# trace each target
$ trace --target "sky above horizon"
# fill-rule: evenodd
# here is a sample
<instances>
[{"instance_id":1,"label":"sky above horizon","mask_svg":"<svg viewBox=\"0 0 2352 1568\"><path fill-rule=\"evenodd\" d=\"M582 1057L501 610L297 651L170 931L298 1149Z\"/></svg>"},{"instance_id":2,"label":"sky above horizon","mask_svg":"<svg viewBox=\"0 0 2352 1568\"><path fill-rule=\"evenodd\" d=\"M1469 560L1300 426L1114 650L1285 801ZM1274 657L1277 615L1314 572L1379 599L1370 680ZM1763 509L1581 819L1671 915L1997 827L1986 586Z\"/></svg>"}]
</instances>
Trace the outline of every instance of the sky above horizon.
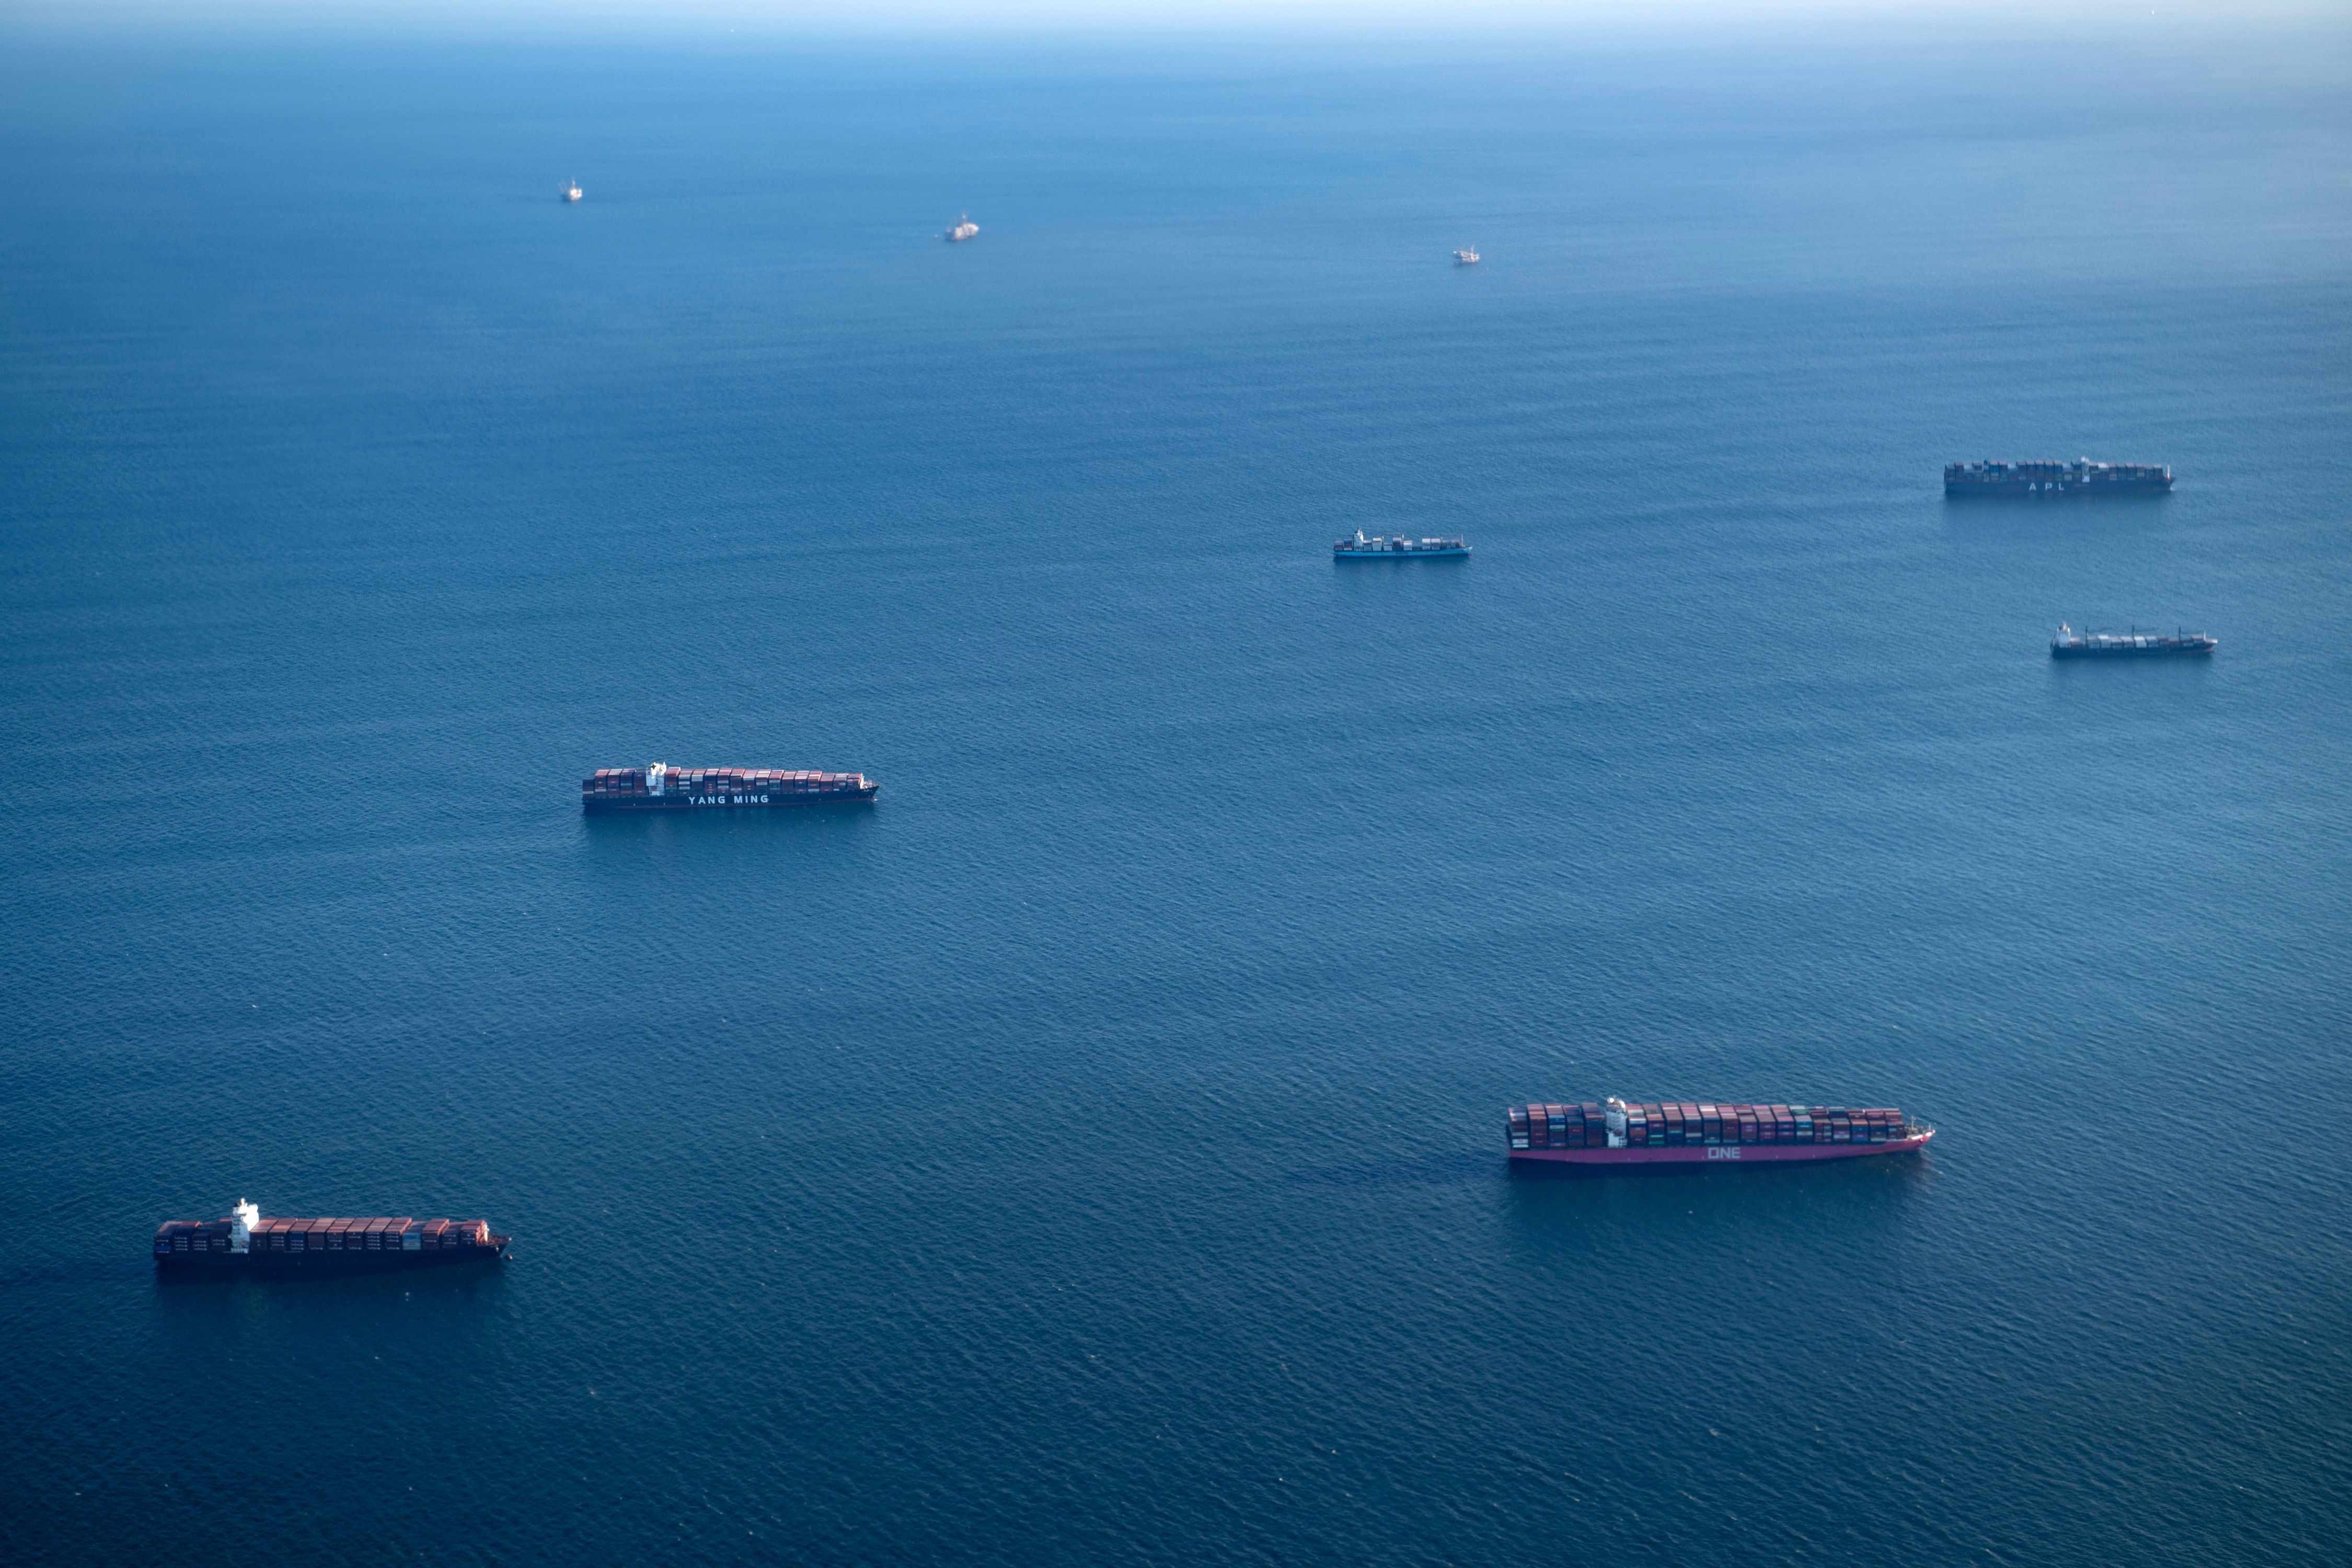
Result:
<instances>
[{"instance_id":1,"label":"sky above horizon","mask_svg":"<svg viewBox=\"0 0 2352 1568\"><path fill-rule=\"evenodd\" d=\"M1316 36L1507 30L1633 33L1836 24L1938 34L1983 28L2016 34L2197 30L2309 26L2352 41L2352 6L2342 0L2242 0L2237 4L2132 0L14 0L5 12L15 21L54 29L87 25L199 28L243 24L308 32L346 26L420 33L494 29L508 26L678 31L1012 31L1046 29L1092 32L1280 30Z\"/></svg>"}]
</instances>

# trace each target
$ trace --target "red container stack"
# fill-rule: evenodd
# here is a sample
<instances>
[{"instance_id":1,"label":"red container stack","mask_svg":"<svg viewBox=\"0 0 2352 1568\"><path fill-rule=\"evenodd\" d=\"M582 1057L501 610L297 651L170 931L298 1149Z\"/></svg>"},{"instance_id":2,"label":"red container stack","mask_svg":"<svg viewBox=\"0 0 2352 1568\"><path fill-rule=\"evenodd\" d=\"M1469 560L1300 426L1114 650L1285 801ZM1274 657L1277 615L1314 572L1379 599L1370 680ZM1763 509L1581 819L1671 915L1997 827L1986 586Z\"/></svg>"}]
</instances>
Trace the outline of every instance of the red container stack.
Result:
<instances>
[{"instance_id":1,"label":"red container stack","mask_svg":"<svg viewBox=\"0 0 2352 1568\"><path fill-rule=\"evenodd\" d=\"M499 1255L508 1239L492 1234L486 1220L424 1220L396 1216L355 1218L259 1218L248 1226L245 1251L237 1252L234 1220L166 1222L157 1227L152 1249L159 1261L174 1261L201 1255L227 1266L369 1266L396 1264L404 1254L446 1256Z\"/></svg>"}]
</instances>

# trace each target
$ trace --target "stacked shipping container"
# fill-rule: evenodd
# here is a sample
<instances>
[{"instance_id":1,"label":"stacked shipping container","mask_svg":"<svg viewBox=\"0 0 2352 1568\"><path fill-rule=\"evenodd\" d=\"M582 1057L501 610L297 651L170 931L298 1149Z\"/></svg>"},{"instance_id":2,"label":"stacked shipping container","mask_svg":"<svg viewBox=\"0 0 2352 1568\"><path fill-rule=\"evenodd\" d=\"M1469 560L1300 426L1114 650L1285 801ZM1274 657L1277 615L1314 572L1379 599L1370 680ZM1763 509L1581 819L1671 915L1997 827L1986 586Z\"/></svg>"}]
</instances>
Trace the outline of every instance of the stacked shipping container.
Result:
<instances>
[{"instance_id":1,"label":"stacked shipping container","mask_svg":"<svg viewBox=\"0 0 2352 1568\"><path fill-rule=\"evenodd\" d=\"M872 799L878 789L861 773L839 773L809 770L674 769L660 764L651 769L601 769L582 781L583 809L681 809L709 805L797 804L833 799Z\"/></svg>"},{"instance_id":2,"label":"stacked shipping container","mask_svg":"<svg viewBox=\"0 0 2352 1568\"><path fill-rule=\"evenodd\" d=\"M244 1261L257 1257L273 1258L315 1258L320 1263L372 1261L362 1255L373 1254L379 1261L395 1261L400 1254L416 1254L420 1262L437 1258L499 1253L509 1238L494 1236L484 1220L419 1219L402 1217L268 1218L248 1227L246 1254L235 1253L235 1222L227 1219L207 1222L167 1221L156 1228L152 1250L159 1260L217 1255L223 1261Z\"/></svg>"},{"instance_id":3,"label":"stacked shipping container","mask_svg":"<svg viewBox=\"0 0 2352 1568\"><path fill-rule=\"evenodd\" d=\"M1625 1147L1677 1147L1693 1145L1880 1143L1905 1139L1907 1125L1900 1110L1893 1108L1860 1109L1768 1104L1688 1102L1626 1103ZM1605 1110L1597 1103L1531 1103L1507 1110L1508 1139L1513 1151L1546 1149L1597 1149L1608 1147Z\"/></svg>"},{"instance_id":4,"label":"stacked shipping container","mask_svg":"<svg viewBox=\"0 0 2352 1568\"><path fill-rule=\"evenodd\" d=\"M1605 1146L1605 1117L1602 1108L1595 1101L1571 1104L1533 1104L1510 1110L1512 1147L1597 1148Z\"/></svg>"}]
</instances>

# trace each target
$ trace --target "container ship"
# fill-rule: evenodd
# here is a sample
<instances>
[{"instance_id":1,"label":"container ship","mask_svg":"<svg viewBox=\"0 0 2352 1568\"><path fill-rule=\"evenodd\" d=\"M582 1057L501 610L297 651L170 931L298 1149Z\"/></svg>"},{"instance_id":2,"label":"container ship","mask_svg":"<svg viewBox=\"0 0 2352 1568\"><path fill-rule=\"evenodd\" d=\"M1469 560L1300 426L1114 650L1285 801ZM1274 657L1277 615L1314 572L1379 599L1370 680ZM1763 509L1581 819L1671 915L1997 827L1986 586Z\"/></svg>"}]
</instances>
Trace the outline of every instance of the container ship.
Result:
<instances>
[{"instance_id":1,"label":"container ship","mask_svg":"<svg viewBox=\"0 0 2352 1568\"><path fill-rule=\"evenodd\" d=\"M1507 1108L1507 1136L1510 1159L1585 1166L1699 1165L1718 1162L1770 1163L1832 1160L1916 1152L1935 1136L1931 1128L1906 1121L1898 1109L1688 1102L1631 1103L1612 1098L1604 1102L1533 1103Z\"/></svg>"},{"instance_id":2,"label":"container ship","mask_svg":"<svg viewBox=\"0 0 2352 1568\"><path fill-rule=\"evenodd\" d=\"M1470 555L1470 548L1462 538L1420 538L1376 536L1368 537L1359 529L1352 538L1336 541L1332 551L1336 560L1457 558Z\"/></svg>"},{"instance_id":3,"label":"container ship","mask_svg":"<svg viewBox=\"0 0 2352 1568\"><path fill-rule=\"evenodd\" d=\"M688 811L870 802L878 795L878 784L860 773L740 769L681 769L657 763L644 769L604 769L583 780L582 792L584 813Z\"/></svg>"},{"instance_id":4,"label":"container ship","mask_svg":"<svg viewBox=\"0 0 2352 1568\"><path fill-rule=\"evenodd\" d=\"M364 1272L502 1258L511 1237L491 1232L486 1221L388 1217L331 1218L263 1218L257 1205L241 1200L228 1217L213 1221L166 1220L154 1232L153 1255L158 1268L259 1272Z\"/></svg>"},{"instance_id":5,"label":"container ship","mask_svg":"<svg viewBox=\"0 0 2352 1568\"><path fill-rule=\"evenodd\" d=\"M2053 497L2165 493L2171 490L2175 479L2169 466L2096 463L2085 458L2074 463L2029 461L2017 463L1980 462L1947 464L1943 474L1947 497Z\"/></svg>"},{"instance_id":6,"label":"container ship","mask_svg":"<svg viewBox=\"0 0 2352 1568\"><path fill-rule=\"evenodd\" d=\"M2218 638L2209 635L2180 632L2169 637L2133 632L2127 635L2077 633L2063 624L2051 644L2052 658L2116 658L2209 655L2218 647Z\"/></svg>"}]
</instances>

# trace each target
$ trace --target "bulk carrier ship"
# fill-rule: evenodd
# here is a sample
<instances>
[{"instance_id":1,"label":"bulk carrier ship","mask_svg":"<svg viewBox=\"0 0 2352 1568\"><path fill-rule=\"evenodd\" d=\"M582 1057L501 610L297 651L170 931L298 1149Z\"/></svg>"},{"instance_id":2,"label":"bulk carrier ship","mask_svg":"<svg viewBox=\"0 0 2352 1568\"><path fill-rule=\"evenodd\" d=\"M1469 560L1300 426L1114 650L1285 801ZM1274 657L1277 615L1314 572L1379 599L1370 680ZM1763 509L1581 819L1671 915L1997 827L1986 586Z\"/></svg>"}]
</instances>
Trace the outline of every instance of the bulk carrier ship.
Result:
<instances>
[{"instance_id":1,"label":"bulk carrier ship","mask_svg":"<svg viewBox=\"0 0 2352 1568\"><path fill-rule=\"evenodd\" d=\"M363 1272L501 1258L512 1238L492 1233L486 1221L399 1218L263 1218L257 1205L241 1200L229 1217L214 1221L165 1221L155 1231L152 1251L158 1268L239 1272Z\"/></svg>"},{"instance_id":2,"label":"bulk carrier ship","mask_svg":"<svg viewBox=\"0 0 2352 1568\"><path fill-rule=\"evenodd\" d=\"M1933 1139L1933 1128L1907 1121L1898 1109L1683 1102L1630 1103L1612 1098L1604 1102L1533 1103L1507 1108L1507 1136L1510 1159L1587 1166L1691 1165L1820 1161L1916 1152Z\"/></svg>"},{"instance_id":3,"label":"bulk carrier ship","mask_svg":"<svg viewBox=\"0 0 2352 1568\"><path fill-rule=\"evenodd\" d=\"M2073 463L2034 461L2005 463L1985 461L1947 464L1943 474L1947 497L2023 497L2033 498L2168 493L2175 479L2169 466L2098 463L2085 458Z\"/></svg>"},{"instance_id":4,"label":"bulk carrier ship","mask_svg":"<svg viewBox=\"0 0 2352 1568\"><path fill-rule=\"evenodd\" d=\"M645 769L603 769L582 781L583 812L665 812L870 802L878 795L878 784L860 773L740 769L680 769L656 763Z\"/></svg>"}]
</instances>

